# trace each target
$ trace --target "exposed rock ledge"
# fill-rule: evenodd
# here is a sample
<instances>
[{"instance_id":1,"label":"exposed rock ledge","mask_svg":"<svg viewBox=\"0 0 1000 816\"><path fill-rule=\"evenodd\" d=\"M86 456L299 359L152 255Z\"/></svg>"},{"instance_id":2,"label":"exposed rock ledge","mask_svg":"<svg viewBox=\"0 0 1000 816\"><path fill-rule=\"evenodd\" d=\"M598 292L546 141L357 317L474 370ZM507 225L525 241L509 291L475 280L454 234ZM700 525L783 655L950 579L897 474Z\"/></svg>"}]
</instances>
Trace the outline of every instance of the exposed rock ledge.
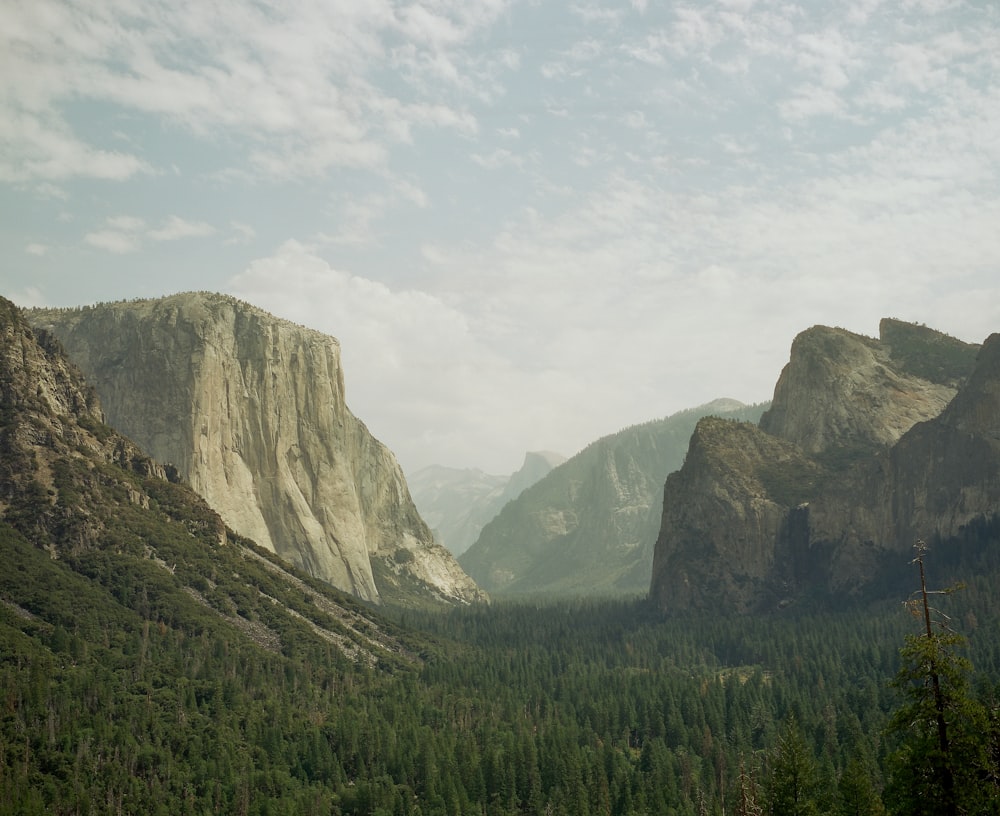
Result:
<instances>
[{"instance_id":1,"label":"exposed rock ledge","mask_svg":"<svg viewBox=\"0 0 1000 816\"><path fill-rule=\"evenodd\" d=\"M390 577L389 598L405 584L408 591L464 602L483 596L446 550L438 546L414 506L396 459L347 408L338 341L226 296L190 292L155 300L124 302L65 310L34 310L26 313L32 324L52 330L98 392L109 422L159 460L175 465L183 479L201 494L232 529L344 590L371 602L381 599L372 561L392 567L378 571ZM401 573L411 580L397 583Z\"/></svg>"}]
</instances>

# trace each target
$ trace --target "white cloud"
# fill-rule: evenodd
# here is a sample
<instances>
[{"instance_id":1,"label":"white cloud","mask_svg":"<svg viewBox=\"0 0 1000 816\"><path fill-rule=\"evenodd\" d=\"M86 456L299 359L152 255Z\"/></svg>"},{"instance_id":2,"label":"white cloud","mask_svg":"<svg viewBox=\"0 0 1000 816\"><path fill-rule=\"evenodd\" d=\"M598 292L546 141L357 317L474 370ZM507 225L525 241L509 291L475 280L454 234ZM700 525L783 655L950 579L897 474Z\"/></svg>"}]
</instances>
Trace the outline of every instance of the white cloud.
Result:
<instances>
[{"instance_id":1,"label":"white cloud","mask_svg":"<svg viewBox=\"0 0 1000 816\"><path fill-rule=\"evenodd\" d=\"M570 7L571 12L588 24L598 24L608 26L617 26L621 20L622 14L622 10L603 7L600 4L593 4L581 5L577 4ZM642 0L643 6L640 10L644 10L645 0ZM638 8L634 1L633 7Z\"/></svg>"},{"instance_id":2,"label":"white cloud","mask_svg":"<svg viewBox=\"0 0 1000 816\"><path fill-rule=\"evenodd\" d=\"M108 229L87 233L84 237L85 242L91 246L115 254L127 254L138 251L141 246L141 237L136 234Z\"/></svg>"},{"instance_id":3,"label":"white cloud","mask_svg":"<svg viewBox=\"0 0 1000 816\"><path fill-rule=\"evenodd\" d=\"M25 253L31 255L39 257L46 255L50 248L45 244L32 242L26 245L25 249Z\"/></svg>"},{"instance_id":4,"label":"white cloud","mask_svg":"<svg viewBox=\"0 0 1000 816\"><path fill-rule=\"evenodd\" d=\"M17 182L32 180L54 181L77 177L119 181L150 171L145 162L134 155L92 147L77 139L63 122L50 116L45 122L38 114L4 104L0 95L0 181ZM52 186L44 189L52 191L59 189Z\"/></svg>"},{"instance_id":5,"label":"white cloud","mask_svg":"<svg viewBox=\"0 0 1000 816\"><path fill-rule=\"evenodd\" d=\"M623 121L627 127L638 130L642 129L648 126L648 123L644 112L640 110L638 111L631 111L626 114Z\"/></svg>"},{"instance_id":6,"label":"white cloud","mask_svg":"<svg viewBox=\"0 0 1000 816\"><path fill-rule=\"evenodd\" d=\"M248 243L256 237L256 232L253 227L245 223L231 219L230 226L233 234L224 242L228 245L233 244L243 244Z\"/></svg>"},{"instance_id":7,"label":"white cloud","mask_svg":"<svg viewBox=\"0 0 1000 816\"><path fill-rule=\"evenodd\" d=\"M145 228L145 221L139 217L124 215L109 217L107 220L107 225L116 230L132 232L140 231Z\"/></svg>"},{"instance_id":8,"label":"white cloud","mask_svg":"<svg viewBox=\"0 0 1000 816\"><path fill-rule=\"evenodd\" d=\"M792 96L779 104L779 109L783 118L792 122L796 122L818 116L837 116L845 112L845 105L839 94L827 87L816 85L802 85L797 88Z\"/></svg>"},{"instance_id":9,"label":"white cloud","mask_svg":"<svg viewBox=\"0 0 1000 816\"><path fill-rule=\"evenodd\" d=\"M144 219L129 215L118 215L106 219L105 228L87 233L84 237L85 242L91 246L116 254L126 254L138 251L146 241L161 242L208 236L214 234L216 230L213 226L204 222L191 222L172 214L158 227L149 227Z\"/></svg>"},{"instance_id":10,"label":"white cloud","mask_svg":"<svg viewBox=\"0 0 1000 816\"><path fill-rule=\"evenodd\" d=\"M66 4L53 0L37 0L8 9L0 36L0 73L20 78L0 96L0 180L91 178L120 180L151 170L142 157L101 147L76 134L67 102L93 101L125 111L151 114L177 123L199 138L221 133L250 144L251 169L283 177L322 173L333 167L375 167L385 162L384 137L409 126L474 130L470 115L439 100L400 99L368 78L384 66L387 39L402 36L414 46L414 72L440 77L443 69L460 81L469 74L462 45L505 10L505 3L484 3L471 10L461 3L410 4L394 10L386 1L334 6L299 0L266 9L243 3L202 4L183 0L168 7L138 6L127 2ZM509 51L499 58L511 64Z\"/></svg>"},{"instance_id":11,"label":"white cloud","mask_svg":"<svg viewBox=\"0 0 1000 816\"><path fill-rule=\"evenodd\" d=\"M214 227L204 222L195 222L187 221L176 216L170 216L162 226L151 230L147 233L149 238L155 241L170 241L192 237L204 237L215 233Z\"/></svg>"},{"instance_id":12,"label":"white cloud","mask_svg":"<svg viewBox=\"0 0 1000 816\"><path fill-rule=\"evenodd\" d=\"M461 462L463 439L468 439L469 427L497 420L496 412L503 409L502 392L511 375L508 362L483 347L463 314L437 296L413 289L398 289L333 268L310 248L289 240L271 256L253 262L246 271L230 279L227 289L234 295L260 305L274 313L318 329L338 338L342 347L348 403L378 436L386 428L408 428L406 440L395 435L390 444L407 464L426 459L434 450ZM446 395L444 404L437 398Z\"/></svg>"},{"instance_id":13,"label":"white cloud","mask_svg":"<svg viewBox=\"0 0 1000 816\"><path fill-rule=\"evenodd\" d=\"M388 185L386 191L349 199L338 208L333 208L331 216L335 227L332 231L319 233L316 238L319 243L346 246L368 246L382 238L385 230L384 223L392 214L405 207L427 208L430 204L427 195L421 187L405 178L386 179Z\"/></svg>"},{"instance_id":14,"label":"white cloud","mask_svg":"<svg viewBox=\"0 0 1000 816\"><path fill-rule=\"evenodd\" d=\"M62 200L65 201L69 199L69 193L63 188L48 182L43 182L36 185L34 189L37 196L44 199Z\"/></svg>"},{"instance_id":15,"label":"white cloud","mask_svg":"<svg viewBox=\"0 0 1000 816\"><path fill-rule=\"evenodd\" d=\"M506 167L522 168L524 161L524 157L509 150L505 149L498 149L486 155L477 153L473 153L471 157L474 163L486 169L496 169Z\"/></svg>"}]
</instances>

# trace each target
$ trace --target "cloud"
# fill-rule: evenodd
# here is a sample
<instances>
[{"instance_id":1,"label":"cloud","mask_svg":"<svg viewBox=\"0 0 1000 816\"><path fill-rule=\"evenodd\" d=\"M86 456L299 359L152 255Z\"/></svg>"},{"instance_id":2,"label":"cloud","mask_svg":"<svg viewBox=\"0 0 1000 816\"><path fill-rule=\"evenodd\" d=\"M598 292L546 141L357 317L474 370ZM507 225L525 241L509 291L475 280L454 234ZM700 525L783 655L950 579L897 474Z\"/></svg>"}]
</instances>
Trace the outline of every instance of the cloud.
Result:
<instances>
[{"instance_id":1,"label":"cloud","mask_svg":"<svg viewBox=\"0 0 1000 816\"><path fill-rule=\"evenodd\" d=\"M138 251L146 241L162 242L209 236L217 232L213 226L204 222L191 222L172 214L158 227L150 228L144 219L128 215L120 215L106 218L105 228L87 233L84 237L85 242L91 246L116 254L128 254Z\"/></svg>"},{"instance_id":2,"label":"cloud","mask_svg":"<svg viewBox=\"0 0 1000 816\"><path fill-rule=\"evenodd\" d=\"M49 247L45 244L32 242L26 245L25 249L25 253L31 255L39 257L46 255L49 249Z\"/></svg>"},{"instance_id":3,"label":"cloud","mask_svg":"<svg viewBox=\"0 0 1000 816\"><path fill-rule=\"evenodd\" d=\"M170 216L161 227L148 231L147 236L154 241L170 241L193 237L202 237L214 234L216 230L213 226L204 222L195 222L187 221L176 216Z\"/></svg>"},{"instance_id":4,"label":"cloud","mask_svg":"<svg viewBox=\"0 0 1000 816\"><path fill-rule=\"evenodd\" d=\"M89 178L110 181L122 181L141 173L148 173L150 169L146 163L134 155L98 148L84 143L75 136L64 122L51 116L43 117L33 112L5 105L0 96L0 181L19 182L34 180L52 181L74 178ZM58 188L50 187L41 189L53 191Z\"/></svg>"},{"instance_id":5,"label":"cloud","mask_svg":"<svg viewBox=\"0 0 1000 816\"><path fill-rule=\"evenodd\" d=\"M522 168L524 164L524 157L509 150L505 149L498 149L487 155L473 153L471 157L474 163L486 169L496 169L506 167Z\"/></svg>"},{"instance_id":6,"label":"cloud","mask_svg":"<svg viewBox=\"0 0 1000 816\"><path fill-rule=\"evenodd\" d=\"M322 232L317 235L319 243L347 246L363 246L372 244L380 238L384 229L383 222L394 212L408 205L422 209L429 207L429 200L423 189L411 181L398 179L387 179L387 189L383 192L368 194L358 198L349 199L334 211L336 229L332 232Z\"/></svg>"},{"instance_id":7,"label":"cloud","mask_svg":"<svg viewBox=\"0 0 1000 816\"><path fill-rule=\"evenodd\" d=\"M256 236L256 231L249 225L239 221L231 220L230 225L233 234L225 242L226 245L250 243Z\"/></svg>"},{"instance_id":8,"label":"cloud","mask_svg":"<svg viewBox=\"0 0 1000 816\"><path fill-rule=\"evenodd\" d=\"M250 171L284 178L320 173L336 167L377 167L386 163L386 140L409 127L453 128L465 133L476 128L467 112L435 98L403 98L373 81L385 65L388 42L401 38L413 48L412 76L440 76L444 65L460 83L479 74L465 70L477 60L463 49L473 36L505 11L506 3L482 3L471 9L458 2L393 6L380 1L332 6L300 0L266 8L245 3L206 4L182 1L167 6L87 2L69 5L55 0L37 0L8 9L0 36L0 67L4 75L20 77L0 98L0 180L90 178L122 180L151 170L145 158L99 145L81 134L73 107L84 101L109 106L111 111L153 115L180 126L195 138L211 140L219 134L246 144Z\"/></svg>"},{"instance_id":9,"label":"cloud","mask_svg":"<svg viewBox=\"0 0 1000 816\"><path fill-rule=\"evenodd\" d=\"M138 251L142 244L140 235L108 229L86 233L84 237L85 242L91 246L115 254L127 254Z\"/></svg>"},{"instance_id":10,"label":"cloud","mask_svg":"<svg viewBox=\"0 0 1000 816\"><path fill-rule=\"evenodd\" d=\"M146 225L144 220L138 217L125 215L120 215L107 218L107 225L116 230L131 232L135 232L143 230Z\"/></svg>"},{"instance_id":11,"label":"cloud","mask_svg":"<svg viewBox=\"0 0 1000 816\"><path fill-rule=\"evenodd\" d=\"M844 102L836 92L827 87L819 85L800 85L791 97L781 102L779 108L783 118L790 121L797 122L818 116L837 116L844 112L845 108Z\"/></svg>"},{"instance_id":12,"label":"cloud","mask_svg":"<svg viewBox=\"0 0 1000 816\"><path fill-rule=\"evenodd\" d=\"M376 435L389 428L408 428L405 442L394 434L393 449L411 462L422 461L435 450L462 461L456 447L468 438L468 425L488 422L503 403L498 393L510 375L507 363L481 345L464 315L440 297L415 289L397 289L332 267L310 247L290 240L269 257L256 260L226 286L232 294L265 307L274 313L318 329L338 338L342 349L348 401L355 413L363 418Z\"/></svg>"}]
</instances>

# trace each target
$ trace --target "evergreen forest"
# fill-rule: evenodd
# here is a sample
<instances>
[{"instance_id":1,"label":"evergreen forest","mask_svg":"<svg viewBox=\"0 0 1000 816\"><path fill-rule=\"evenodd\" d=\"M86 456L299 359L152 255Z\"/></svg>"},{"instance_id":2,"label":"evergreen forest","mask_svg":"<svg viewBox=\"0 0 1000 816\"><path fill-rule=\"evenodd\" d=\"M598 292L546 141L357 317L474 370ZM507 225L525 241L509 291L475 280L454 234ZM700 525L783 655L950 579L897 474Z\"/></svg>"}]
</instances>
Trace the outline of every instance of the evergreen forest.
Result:
<instances>
[{"instance_id":1,"label":"evergreen forest","mask_svg":"<svg viewBox=\"0 0 1000 816\"><path fill-rule=\"evenodd\" d=\"M233 547L217 547L210 562L161 539L158 552L177 563L169 571L118 546L52 558L7 524L0 529L0 814L353 814L370 816L556 814L770 814L998 813L1000 621L995 572L982 562L941 565L928 553L927 570L932 586L965 579L964 591L932 596L930 627L904 599L810 609L794 608L754 618L660 617L642 599L503 603L443 610L357 611L394 649L352 652L314 633L321 596L333 594L302 575L305 593L282 588ZM203 574L201 588L220 597L225 617L178 586L184 570ZM281 636L270 643L230 623L238 618ZM915 565L902 562L900 569L920 588ZM944 721L949 742L941 749L939 728Z\"/></svg>"}]
</instances>

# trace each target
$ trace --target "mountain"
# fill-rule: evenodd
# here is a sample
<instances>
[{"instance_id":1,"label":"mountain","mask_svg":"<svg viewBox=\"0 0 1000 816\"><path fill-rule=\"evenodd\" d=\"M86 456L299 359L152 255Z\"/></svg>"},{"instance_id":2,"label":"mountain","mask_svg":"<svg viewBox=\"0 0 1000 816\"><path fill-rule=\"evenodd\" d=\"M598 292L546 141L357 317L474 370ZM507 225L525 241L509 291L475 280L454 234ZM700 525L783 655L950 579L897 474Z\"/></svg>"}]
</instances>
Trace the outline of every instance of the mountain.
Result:
<instances>
[{"instance_id":1,"label":"mountain","mask_svg":"<svg viewBox=\"0 0 1000 816\"><path fill-rule=\"evenodd\" d=\"M173 480L177 472L153 460L133 442L106 425L98 398L51 333L32 329L16 306L0 297L0 683L5 701L0 721L0 813L55 813L310 812L311 807L330 813L336 780L328 781L341 724L362 706L338 714L352 688L418 672L429 645L380 618L369 606L288 565L230 530L197 492ZM271 802L270 810L249 810L250 797Z\"/></svg>"},{"instance_id":2,"label":"mountain","mask_svg":"<svg viewBox=\"0 0 1000 816\"><path fill-rule=\"evenodd\" d=\"M435 539L457 556L464 552L478 537L482 529L505 505L564 461L565 457L552 452L528 452L520 470L507 477L487 474L478 469L460 469L434 465L421 469L409 476L408 481L413 499L422 517L434 531Z\"/></svg>"},{"instance_id":3,"label":"mountain","mask_svg":"<svg viewBox=\"0 0 1000 816\"><path fill-rule=\"evenodd\" d=\"M133 442L106 425L98 396L70 361L56 338L45 330L33 330L17 307L0 297L0 528L4 567L0 581L0 600L21 620L36 621L41 617L70 631L79 630L88 617L87 600L99 598L127 628L139 621L135 614L181 626L198 624L235 641L245 638L272 651L283 649L282 628L296 620L295 629L304 623L319 643L331 644L351 658L378 660L405 651L393 635L378 631L377 621L361 605L313 578L299 574L266 551L227 529L219 515L194 491L176 481L176 471L152 459Z\"/></svg>"},{"instance_id":4,"label":"mountain","mask_svg":"<svg viewBox=\"0 0 1000 816\"><path fill-rule=\"evenodd\" d=\"M365 600L417 601L428 598L467 602L483 596L445 548L437 544L412 503L403 474L394 457L347 408L338 342L334 338L280 319L231 297L189 292L160 299L113 303L74 309L29 311L30 322L57 336L99 395L110 423L160 461L172 463L182 479L200 493L232 529L318 577Z\"/></svg>"},{"instance_id":5,"label":"mountain","mask_svg":"<svg viewBox=\"0 0 1000 816\"><path fill-rule=\"evenodd\" d=\"M612 594L645 592L649 587L652 552L660 524L662 487L667 474L681 466L692 430L699 418L711 414L757 420L764 406L747 406L734 400L725 399L629 428L596 441L510 501L482 531L476 543L458 559L479 585L491 593Z\"/></svg>"},{"instance_id":6,"label":"mountain","mask_svg":"<svg viewBox=\"0 0 1000 816\"><path fill-rule=\"evenodd\" d=\"M656 543L650 597L666 612L708 609L745 613L794 603L878 593L890 583L919 537L954 555L976 542L977 531L996 523L1000 496L1000 335L993 335L979 348L925 327L884 318L877 339L819 325L801 333L793 343L789 360L778 379L770 409L755 424L704 420L694 429L684 466L666 479L660 532Z\"/></svg>"}]
</instances>

